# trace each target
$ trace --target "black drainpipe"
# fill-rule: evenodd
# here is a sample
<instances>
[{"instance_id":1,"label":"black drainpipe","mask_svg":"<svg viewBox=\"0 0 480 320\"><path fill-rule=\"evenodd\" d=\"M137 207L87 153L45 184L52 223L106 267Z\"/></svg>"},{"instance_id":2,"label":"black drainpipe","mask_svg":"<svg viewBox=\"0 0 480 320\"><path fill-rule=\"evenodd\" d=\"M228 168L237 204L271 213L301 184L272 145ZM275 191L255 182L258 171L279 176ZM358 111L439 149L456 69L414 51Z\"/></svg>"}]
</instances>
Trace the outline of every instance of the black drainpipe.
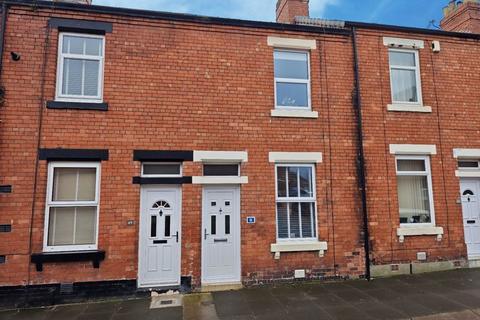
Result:
<instances>
[{"instance_id":1,"label":"black drainpipe","mask_svg":"<svg viewBox=\"0 0 480 320\"><path fill-rule=\"evenodd\" d=\"M8 11L8 7L6 3L4 2L3 1L2 8L1 24L0 41L0 81L1 79L3 67L3 61L4 43L6 24ZM3 89L2 87L2 91L4 91Z\"/></svg>"},{"instance_id":2,"label":"black drainpipe","mask_svg":"<svg viewBox=\"0 0 480 320\"><path fill-rule=\"evenodd\" d=\"M369 237L368 218L367 203L366 184L365 163L363 139L362 107L361 100L361 91L359 71L359 65L357 43L357 38L356 27L352 27L352 40L354 59L354 81L355 85L353 103L357 118L357 136L358 140L357 161L357 167L358 185L361 195L363 222L364 243L366 271L366 279L370 281L371 280L370 265L370 248Z\"/></svg>"}]
</instances>

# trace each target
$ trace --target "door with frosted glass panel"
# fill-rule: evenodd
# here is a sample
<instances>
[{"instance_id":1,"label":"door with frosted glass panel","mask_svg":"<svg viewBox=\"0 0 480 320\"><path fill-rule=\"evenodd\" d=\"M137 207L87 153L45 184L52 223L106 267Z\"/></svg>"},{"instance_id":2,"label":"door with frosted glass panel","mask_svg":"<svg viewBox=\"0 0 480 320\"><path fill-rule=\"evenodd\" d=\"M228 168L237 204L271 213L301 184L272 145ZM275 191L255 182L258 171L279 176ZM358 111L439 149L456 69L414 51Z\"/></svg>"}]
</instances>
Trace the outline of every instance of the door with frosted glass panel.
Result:
<instances>
[{"instance_id":1,"label":"door with frosted glass panel","mask_svg":"<svg viewBox=\"0 0 480 320\"><path fill-rule=\"evenodd\" d=\"M167 187L163 188L145 187L142 190L142 196L139 238L140 243L139 250L139 259L138 282L139 287L150 287L180 285L180 214L181 190L177 187L173 188Z\"/></svg>"},{"instance_id":2,"label":"door with frosted glass panel","mask_svg":"<svg viewBox=\"0 0 480 320\"><path fill-rule=\"evenodd\" d=\"M468 256L471 259L476 259L480 258L480 207L478 197L478 193L480 190L480 179L469 179L465 178L461 180L461 198L463 215L465 240L467 248Z\"/></svg>"},{"instance_id":3,"label":"door with frosted glass panel","mask_svg":"<svg viewBox=\"0 0 480 320\"><path fill-rule=\"evenodd\" d=\"M223 187L204 187L203 229L202 250L202 283L231 283L240 281L240 220L239 187L235 186L227 186Z\"/></svg>"}]
</instances>

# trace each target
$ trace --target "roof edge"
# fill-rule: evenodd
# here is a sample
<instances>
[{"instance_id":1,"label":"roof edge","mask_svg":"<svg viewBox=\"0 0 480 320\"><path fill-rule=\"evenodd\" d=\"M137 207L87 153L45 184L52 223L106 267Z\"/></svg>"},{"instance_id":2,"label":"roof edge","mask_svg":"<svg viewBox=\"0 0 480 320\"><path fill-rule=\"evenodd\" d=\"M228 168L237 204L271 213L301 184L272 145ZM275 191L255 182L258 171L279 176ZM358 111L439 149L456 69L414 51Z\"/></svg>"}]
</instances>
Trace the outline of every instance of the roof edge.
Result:
<instances>
[{"instance_id":1,"label":"roof edge","mask_svg":"<svg viewBox=\"0 0 480 320\"><path fill-rule=\"evenodd\" d=\"M401 32L406 33L415 33L438 36L442 36L480 40L480 34L467 33L411 27L390 25L350 21L345 21L345 29L328 27L315 25L282 24L282 23L213 17L188 14L126 8L91 5L85 5L72 3L58 2L39 0L0 0L0 3L4 3L10 6L24 6L38 8L68 10L87 13L108 14L127 17L134 17L152 19L161 19L185 22L252 28L270 29L275 30L326 34L347 36L351 35L351 28Z\"/></svg>"},{"instance_id":2,"label":"roof edge","mask_svg":"<svg viewBox=\"0 0 480 320\"><path fill-rule=\"evenodd\" d=\"M429 35L440 36L454 37L459 38L480 40L480 34L469 33L455 32L440 30L422 28L401 26L390 25L384 24L366 23L362 22L346 21L345 24L346 27L361 29L369 29L376 30L391 31L407 33L416 33Z\"/></svg>"},{"instance_id":3,"label":"roof edge","mask_svg":"<svg viewBox=\"0 0 480 320\"><path fill-rule=\"evenodd\" d=\"M315 33L320 33L336 35L350 35L350 31L334 28L289 24L284 24L273 22L246 20L216 17L203 16L191 14L177 13L137 9L115 7L92 5L86 5L73 3L57 2L38 0L1 0L0 3L5 3L10 6L22 6L38 8L66 10L88 13L107 14L134 18L161 19L185 22L231 26L268 29L286 31L306 32Z\"/></svg>"}]
</instances>

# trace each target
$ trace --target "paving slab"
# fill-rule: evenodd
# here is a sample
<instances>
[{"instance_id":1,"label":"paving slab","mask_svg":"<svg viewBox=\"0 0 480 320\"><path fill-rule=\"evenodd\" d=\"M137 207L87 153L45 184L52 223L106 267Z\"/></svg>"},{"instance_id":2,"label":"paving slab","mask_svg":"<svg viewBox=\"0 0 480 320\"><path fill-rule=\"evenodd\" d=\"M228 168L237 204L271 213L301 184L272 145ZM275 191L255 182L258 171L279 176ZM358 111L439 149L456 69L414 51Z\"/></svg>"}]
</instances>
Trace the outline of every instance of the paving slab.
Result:
<instances>
[{"instance_id":1,"label":"paving slab","mask_svg":"<svg viewBox=\"0 0 480 320\"><path fill-rule=\"evenodd\" d=\"M187 295L183 297L183 307L175 307L150 309L152 299L142 299L78 304L35 309L4 311L0 313L0 320L175 320L299 320L306 319L325 320L372 319L431 320L435 319L446 320L480 320L480 269L474 270L461 270L374 280L370 282L357 280L332 283L319 282L286 284L230 291Z\"/></svg>"},{"instance_id":2,"label":"paving slab","mask_svg":"<svg viewBox=\"0 0 480 320\"><path fill-rule=\"evenodd\" d=\"M450 313L445 313L432 315L428 316L420 317L413 318L413 320L479 320L480 316L476 315L475 313L469 310L465 310L465 311Z\"/></svg>"}]
</instances>

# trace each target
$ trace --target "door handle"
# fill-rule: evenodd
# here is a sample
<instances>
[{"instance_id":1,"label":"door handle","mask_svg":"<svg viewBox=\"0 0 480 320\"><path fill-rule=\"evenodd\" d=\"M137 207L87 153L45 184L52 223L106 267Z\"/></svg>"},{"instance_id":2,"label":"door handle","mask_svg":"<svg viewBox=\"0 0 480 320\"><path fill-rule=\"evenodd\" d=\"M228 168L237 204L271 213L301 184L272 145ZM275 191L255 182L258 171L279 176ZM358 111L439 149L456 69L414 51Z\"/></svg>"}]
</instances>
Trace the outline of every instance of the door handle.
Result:
<instances>
[{"instance_id":1,"label":"door handle","mask_svg":"<svg viewBox=\"0 0 480 320\"><path fill-rule=\"evenodd\" d=\"M176 237L176 241L178 244L179 240L179 232L177 230L175 237Z\"/></svg>"},{"instance_id":2,"label":"door handle","mask_svg":"<svg viewBox=\"0 0 480 320\"><path fill-rule=\"evenodd\" d=\"M207 233L207 229L205 227L204 232L204 240L206 240L208 235L210 234Z\"/></svg>"}]
</instances>

